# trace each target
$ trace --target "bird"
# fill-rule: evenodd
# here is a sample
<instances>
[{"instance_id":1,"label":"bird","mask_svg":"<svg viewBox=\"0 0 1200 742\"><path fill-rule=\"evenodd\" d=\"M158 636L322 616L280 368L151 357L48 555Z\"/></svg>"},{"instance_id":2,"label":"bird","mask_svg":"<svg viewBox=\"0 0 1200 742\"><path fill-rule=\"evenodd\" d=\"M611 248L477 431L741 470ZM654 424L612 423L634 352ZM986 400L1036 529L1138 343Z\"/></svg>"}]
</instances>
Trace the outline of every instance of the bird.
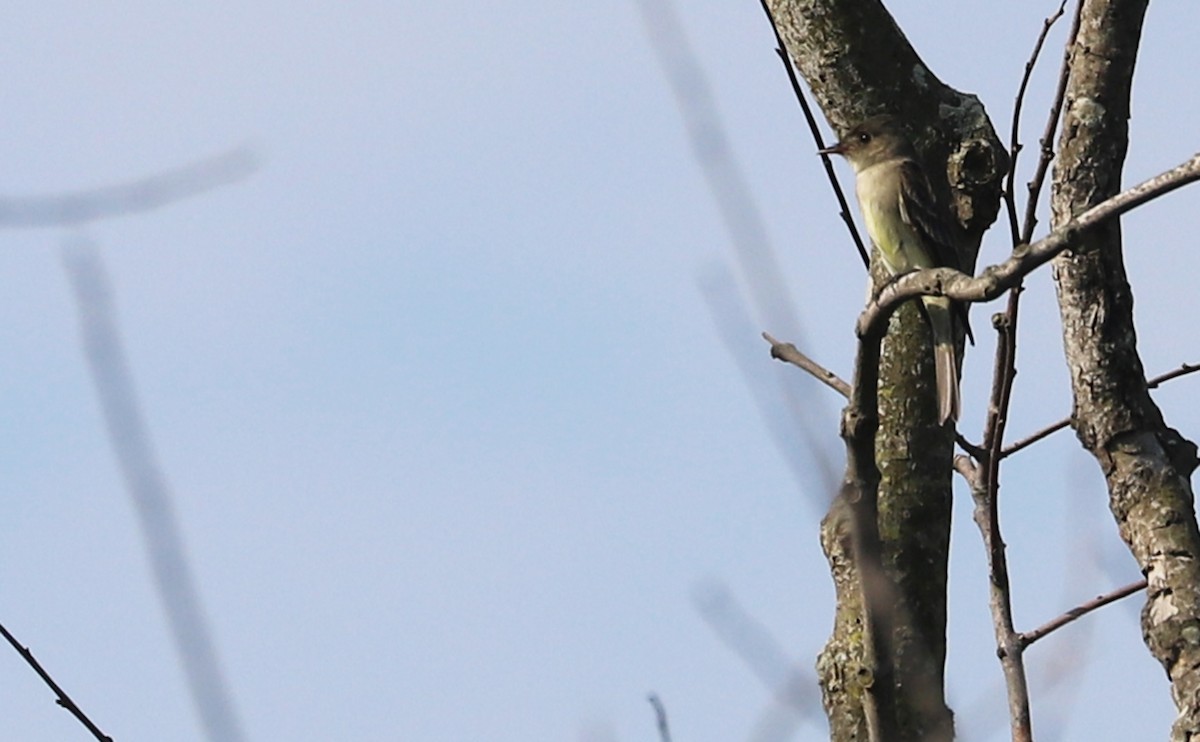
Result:
<instances>
[{"instance_id":1,"label":"bird","mask_svg":"<svg viewBox=\"0 0 1200 742\"><path fill-rule=\"evenodd\" d=\"M890 275L894 277L919 269L946 267L961 269L948 210L937 201L927 175L917 160L913 146L896 118L889 115L871 117L851 128L835 145L819 150L823 154L837 154L845 158L855 171L857 198L867 231ZM964 306L945 297L923 296L922 301L931 331L934 353L939 424L956 424L961 406L955 343L955 323L960 322L967 337L973 342Z\"/></svg>"}]
</instances>

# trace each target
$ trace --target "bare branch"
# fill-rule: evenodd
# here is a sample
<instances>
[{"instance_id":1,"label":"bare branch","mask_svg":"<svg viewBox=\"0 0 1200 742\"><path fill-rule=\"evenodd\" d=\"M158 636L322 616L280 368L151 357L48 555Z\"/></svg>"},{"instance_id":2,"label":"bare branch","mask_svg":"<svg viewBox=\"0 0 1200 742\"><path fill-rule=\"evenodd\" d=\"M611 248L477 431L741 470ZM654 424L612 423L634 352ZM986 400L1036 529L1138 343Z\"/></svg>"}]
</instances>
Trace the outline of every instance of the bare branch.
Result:
<instances>
[{"instance_id":1,"label":"bare branch","mask_svg":"<svg viewBox=\"0 0 1200 742\"><path fill-rule=\"evenodd\" d=\"M968 455L956 455L953 460L953 468L962 476L969 486L976 486L980 473L975 461Z\"/></svg>"},{"instance_id":2,"label":"bare branch","mask_svg":"<svg viewBox=\"0 0 1200 742\"><path fill-rule=\"evenodd\" d=\"M1068 34L1054 99L1051 105L1043 135L1039 141L1040 147L1040 156L1035 174L1027 185L1028 195L1025 217L1022 228L1020 243L1029 243L1037 223L1036 213L1038 200L1050 165L1054 157L1053 142L1065 97L1070 71L1070 63L1080 25L1083 8L1083 0L1077 0L1077 5L1071 28Z\"/></svg>"},{"instance_id":3,"label":"bare branch","mask_svg":"<svg viewBox=\"0 0 1200 742\"><path fill-rule=\"evenodd\" d=\"M797 332L800 323L767 231L766 225L726 133L706 75L690 45L670 0L637 0L637 5L656 56L676 101L697 163L700 167L728 233L757 311L773 327L786 327L789 332Z\"/></svg>"},{"instance_id":4,"label":"bare branch","mask_svg":"<svg viewBox=\"0 0 1200 742\"><path fill-rule=\"evenodd\" d=\"M1070 418L1063 418L1004 448L1001 452L1001 458L1005 458L1070 425ZM1164 383L1200 370L1200 365L1184 363L1178 368L1147 380L1147 389L1155 389Z\"/></svg>"},{"instance_id":5,"label":"bare branch","mask_svg":"<svg viewBox=\"0 0 1200 742\"><path fill-rule=\"evenodd\" d=\"M723 584L715 583L703 589L695 591L693 601L701 615L726 646L731 649L771 692L777 702L791 712L795 719L811 721L820 713L820 702L815 692L816 680L809 669L799 666L788 658L781 644L767 629L745 610Z\"/></svg>"},{"instance_id":6,"label":"bare branch","mask_svg":"<svg viewBox=\"0 0 1200 742\"><path fill-rule=\"evenodd\" d=\"M153 210L216 188L243 180L259 168L258 159L250 149L242 147L168 171L124 184L53 196L0 198L0 227L15 228L64 227L76 226L89 222Z\"/></svg>"},{"instance_id":7,"label":"bare branch","mask_svg":"<svg viewBox=\"0 0 1200 742\"><path fill-rule=\"evenodd\" d=\"M999 524L999 454L1011 399L1012 384L1015 377L1016 325L1019 291L1010 292L1008 313L994 318L998 337L991 397L983 444L988 453L983 464L982 480L977 476L970 487L974 506L974 519L980 531L986 550L989 575L989 600L997 646L997 651L1005 678L1012 738L1016 742L1032 742L1032 734L1028 685L1020 640L1013 621L1009 575L1004 544Z\"/></svg>"},{"instance_id":8,"label":"bare branch","mask_svg":"<svg viewBox=\"0 0 1200 742\"><path fill-rule=\"evenodd\" d=\"M1147 581L1143 579L1099 596L1076 607L1035 629L1021 634L1020 639L1022 646L1026 647L1058 629L1097 609L1143 590L1147 587Z\"/></svg>"},{"instance_id":9,"label":"bare branch","mask_svg":"<svg viewBox=\"0 0 1200 742\"><path fill-rule=\"evenodd\" d=\"M63 260L75 294L82 328L82 340L113 450L138 517L155 581L189 687L207 739L234 742L244 739L204 613L193 573L186 556L183 538L166 479L152 448L150 434L140 410L134 384L120 339L112 306L111 289L100 259L89 243L69 245Z\"/></svg>"},{"instance_id":10,"label":"bare branch","mask_svg":"<svg viewBox=\"0 0 1200 742\"><path fill-rule=\"evenodd\" d=\"M96 739L102 742L112 742L112 738L103 733L53 679L37 660L28 648L20 644L17 639L0 623L0 632L51 689L57 696L57 704L71 713L89 730Z\"/></svg>"},{"instance_id":11,"label":"bare branch","mask_svg":"<svg viewBox=\"0 0 1200 742\"><path fill-rule=\"evenodd\" d=\"M661 742L671 742L671 738L665 706L657 694L653 693L648 695L647 699L653 708L655 714L657 727Z\"/></svg>"},{"instance_id":12,"label":"bare branch","mask_svg":"<svg viewBox=\"0 0 1200 742\"><path fill-rule=\"evenodd\" d=\"M987 455L987 449L968 440L960 433L956 429L955 434L955 443L967 454L980 461L984 460ZM960 470L960 473L966 474Z\"/></svg>"},{"instance_id":13,"label":"bare branch","mask_svg":"<svg viewBox=\"0 0 1200 742\"><path fill-rule=\"evenodd\" d=\"M1044 20L1042 29L1036 41L1029 59L1026 64L1014 105L1010 137L1010 164L1004 191L1004 197L1014 246L1029 239L1022 239L1017 222L1015 202L1015 179L1019 154L1022 149L1019 139L1019 127L1024 98L1035 65L1048 34L1053 25L1064 13L1066 0L1061 0L1060 5L1055 13Z\"/></svg>"},{"instance_id":14,"label":"bare branch","mask_svg":"<svg viewBox=\"0 0 1200 742\"><path fill-rule=\"evenodd\" d=\"M803 92L790 57L786 50L777 25L766 0L759 0L773 30L777 42L776 52L785 68L789 80L818 150L824 149L825 145L814 115ZM864 266L869 268L869 255L854 223L847 200L834 173L831 157L827 154L821 154L823 165L839 206L839 215L849 232Z\"/></svg>"},{"instance_id":15,"label":"bare branch","mask_svg":"<svg viewBox=\"0 0 1200 742\"><path fill-rule=\"evenodd\" d=\"M1145 646L1170 678L1170 697L1178 710L1169 737L1175 740L1195 739L1200 729L1200 647L1192 635L1200 619L1200 540L1191 475L1198 465L1197 446L1170 426L1146 389L1144 365L1137 348L1132 295L1124 263L1120 224L1113 223L1081 235L1075 247L1056 258L1053 275L1062 329L1063 349L1071 370L1072 417L1079 442L1092 456L1106 483L1110 510L1119 533L1149 584L1141 615L1141 633ZM1056 228L1093 209L1120 186L1128 152L1132 85L1148 4L1145 0L1087 0L1072 61L1053 177L1052 224Z\"/></svg>"},{"instance_id":16,"label":"bare branch","mask_svg":"<svg viewBox=\"0 0 1200 742\"><path fill-rule=\"evenodd\" d=\"M780 342L768 333L763 331L762 336L771 346L770 354L772 358L792 364L805 371L844 397L850 397L850 385L831 371L827 369L798 350L794 344Z\"/></svg>"},{"instance_id":17,"label":"bare branch","mask_svg":"<svg viewBox=\"0 0 1200 742\"><path fill-rule=\"evenodd\" d=\"M996 298L1037 268L1071 247L1081 233L1088 231L1141 205L1200 179L1200 152L1178 166L1101 202L1034 243L1017 246L1007 260L987 268L974 278L948 268L919 270L903 276L884 287L873 301L868 304L858 321L857 331L860 336L881 333L888 318L902 302L920 295L945 296L959 301L986 302Z\"/></svg>"},{"instance_id":18,"label":"bare branch","mask_svg":"<svg viewBox=\"0 0 1200 742\"><path fill-rule=\"evenodd\" d=\"M1047 426L1001 450L1001 457L1004 458L1023 449L1056 432L1069 426L1070 422L1070 418L1064 418L1054 423Z\"/></svg>"},{"instance_id":19,"label":"bare branch","mask_svg":"<svg viewBox=\"0 0 1200 742\"><path fill-rule=\"evenodd\" d=\"M1154 389L1166 382L1195 372L1200 370L1200 365L1183 363L1179 368L1155 377L1147 381L1147 389Z\"/></svg>"}]
</instances>

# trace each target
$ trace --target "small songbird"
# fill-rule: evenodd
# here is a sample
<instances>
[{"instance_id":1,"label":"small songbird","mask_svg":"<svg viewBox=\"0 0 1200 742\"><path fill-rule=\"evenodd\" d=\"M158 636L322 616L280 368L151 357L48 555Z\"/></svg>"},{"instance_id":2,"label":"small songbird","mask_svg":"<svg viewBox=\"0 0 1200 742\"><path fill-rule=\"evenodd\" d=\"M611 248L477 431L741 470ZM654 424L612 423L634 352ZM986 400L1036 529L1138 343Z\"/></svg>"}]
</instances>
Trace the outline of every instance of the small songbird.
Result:
<instances>
[{"instance_id":1,"label":"small songbird","mask_svg":"<svg viewBox=\"0 0 1200 742\"><path fill-rule=\"evenodd\" d=\"M894 276L919 269L939 267L962 269L948 221L950 213L936 201L928 179L916 159L915 151L895 119L889 116L878 116L864 121L848 131L836 145L822 150L822 154L839 154L847 159L856 173L856 192L867 230L889 272ZM961 408L954 337L955 321L963 321L963 331L970 335L964 308L945 297L924 296L922 300L930 323L935 360L939 423L956 422Z\"/></svg>"}]
</instances>

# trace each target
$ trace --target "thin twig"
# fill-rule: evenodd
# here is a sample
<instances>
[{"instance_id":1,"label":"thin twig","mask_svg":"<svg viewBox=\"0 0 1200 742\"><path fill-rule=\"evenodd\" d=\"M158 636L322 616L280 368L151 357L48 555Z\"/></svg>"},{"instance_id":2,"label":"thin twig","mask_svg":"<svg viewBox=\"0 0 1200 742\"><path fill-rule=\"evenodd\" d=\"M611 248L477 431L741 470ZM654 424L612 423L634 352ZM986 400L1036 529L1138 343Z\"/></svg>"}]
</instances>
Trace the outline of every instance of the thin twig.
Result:
<instances>
[{"instance_id":1,"label":"thin twig","mask_svg":"<svg viewBox=\"0 0 1200 742\"><path fill-rule=\"evenodd\" d=\"M1026 91L1038 58L1051 27L1064 13L1066 0L1061 0L1058 10L1045 20L1030 57L1026 63L1023 76L1015 99L1010 138L1010 167L1004 193L1004 198L1009 219L1013 244L1016 245L1029 239L1022 240L1017 222L1015 202L1015 179L1018 157L1022 147L1019 141L1019 123Z\"/></svg>"},{"instance_id":2,"label":"thin twig","mask_svg":"<svg viewBox=\"0 0 1200 742\"><path fill-rule=\"evenodd\" d=\"M987 554L989 577L989 603L993 619L993 626L1006 687L1012 738L1015 742L1032 742L1032 733L1028 684L1019 637L1013 622L1010 579L999 519L999 453L1006 425L1015 371L1016 339L1016 323L1019 292L1010 292L1008 312L995 320L998 337L990 404L982 445L988 452L982 468L983 479L972 483L971 492L975 504L974 517L982 536Z\"/></svg>"},{"instance_id":3,"label":"thin twig","mask_svg":"<svg viewBox=\"0 0 1200 742\"><path fill-rule=\"evenodd\" d=\"M1033 444L1055 432L1069 426L1070 422L1070 418L1064 418L1056 422L1043 428L1028 436L1002 449L1000 456L1005 458Z\"/></svg>"},{"instance_id":4,"label":"thin twig","mask_svg":"<svg viewBox=\"0 0 1200 742\"><path fill-rule=\"evenodd\" d=\"M1076 10L1065 46L1064 56L1060 69L1058 83L1042 137L1039 141L1040 149L1040 159L1034 175L1028 185L1028 197L1025 216L1021 233L1020 244L1028 244L1032 239L1032 235L1037 223L1036 211L1039 198L1050 164L1054 157L1053 142L1064 100L1071 67L1071 60L1080 25L1083 6L1083 0L1078 0Z\"/></svg>"},{"instance_id":5,"label":"thin twig","mask_svg":"<svg viewBox=\"0 0 1200 742\"><path fill-rule=\"evenodd\" d=\"M816 695L816 680L810 668L795 663L787 656L782 644L738 602L725 585L716 583L693 593L693 603L706 622L729 649L734 652L772 694L778 703L789 710L797 720L814 720L820 715L821 705Z\"/></svg>"},{"instance_id":6,"label":"thin twig","mask_svg":"<svg viewBox=\"0 0 1200 742\"><path fill-rule=\"evenodd\" d=\"M245 739L234 706L233 698L219 665L216 646L202 607L194 572L186 556L181 526L164 472L152 448L151 437L141 411L131 371L120 338L113 304L111 284L95 247L85 240L76 240L63 249L64 264L74 291L88 364L113 449L137 515L154 580L204 734L212 742L237 742Z\"/></svg>"},{"instance_id":7,"label":"thin twig","mask_svg":"<svg viewBox=\"0 0 1200 742\"><path fill-rule=\"evenodd\" d=\"M1022 646L1026 647L1058 629L1097 609L1145 589L1147 585L1147 580L1143 579L1099 596L1076 607L1035 629L1021 634L1020 639Z\"/></svg>"},{"instance_id":8,"label":"thin twig","mask_svg":"<svg viewBox=\"0 0 1200 742\"><path fill-rule=\"evenodd\" d=\"M1166 382L1195 372L1200 370L1200 365L1184 363L1178 368L1155 377L1147 381L1147 389L1154 389Z\"/></svg>"},{"instance_id":9,"label":"thin twig","mask_svg":"<svg viewBox=\"0 0 1200 742\"><path fill-rule=\"evenodd\" d=\"M965 453L979 461L983 461L987 455L987 449L966 439L961 433L955 430L955 442Z\"/></svg>"},{"instance_id":10,"label":"thin twig","mask_svg":"<svg viewBox=\"0 0 1200 742\"><path fill-rule=\"evenodd\" d=\"M123 184L53 196L15 197L0 199L0 228L29 228L75 226L92 221L128 215L156 209L218 187L243 180L259 168L258 157L248 147L241 147L206 159Z\"/></svg>"},{"instance_id":11,"label":"thin twig","mask_svg":"<svg viewBox=\"0 0 1200 742\"><path fill-rule=\"evenodd\" d=\"M103 733L53 679L37 660L28 648L20 644L17 639L0 623L0 633L18 652L35 671L57 696L57 704L71 713L91 732L96 739L102 742L112 742L112 738Z\"/></svg>"},{"instance_id":12,"label":"thin twig","mask_svg":"<svg viewBox=\"0 0 1200 742\"><path fill-rule=\"evenodd\" d=\"M771 346L771 358L792 364L805 371L844 397L850 397L850 385L831 371L827 369L798 350L794 344L780 342L767 332L763 332L762 336Z\"/></svg>"},{"instance_id":13,"label":"thin twig","mask_svg":"<svg viewBox=\"0 0 1200 742\"><path fill-rule=\"evenodd\" d=\"M1000 454L1001 458L1005 458L1033 444L1055 432L1069 426L1071 418L1067 417L1051 424L1008 446L1001 450ZM1178 368L1155 377L1147 381L1147 389L1156 389L1164 383L1200 370L1200 365L1184 363Z\"/></svg>"},{"instance_id":14,"label":"thin twig","mask_svg":"<svg viewBox=\"0 0 1200 742\"><path fill-rule=\"evenodd\" d=\"M1005 313L994 318L998 338L995 355L991 397L981 443L985 454L980 467L972 470L975 475L970 488L975 505L974 516L985 546L989 573L989 603L993 619L993 626L1006 687L1012 738L1015 742L1032 741L1031 717L1028 684L1018 633L1013 622L1010 579L999 519L999 465L1016 372L1017 333L1022 283L1019 279L1010 290ZM1020 117L1028 84L1049 31L1064 11L1066 0L1062 1L1056 13L1046 18L1025 68L1014 104L1010 142L1010 168L1003 194L1014 248L1023 243L1017 224L1015 198L1015 177L1020 150L1019 135Z\"/></svg>"},{"instance_id":15,"label":"thin twig","mask_svg":"<svg viewBox=\"0 0 1200 742\"><path fill-rule=\"evenodd\" d=\"M671 738L667 716L665 707L657 694L651 693L647 698L654 710L658 730L661 742L671 742Z\"/></svg>"},{"instance_id":16,"label":"thin twig","mask_svg":"<svg viewBox=\"0 0 1200 742\"><path fill-rule=\"evenodd\" d=\"M766 0L759 0L773 31L777 43L776 51L785 69L793 90L818 149L823 151L825 144L814 115L800 85L793 65L780 34L777 25ZM822 153L821 157L825 171L839 205L839 215L849 232L864 266L869 268L869 254L851 216L851 212L846 198L833 169L832 158L827 154Z\"/></svg>"},{"instance_id":17,"label":"thin twig","mask_svg":"<svg viewBox=\"0 0 1200 742\"><path fill-rule=\"evenodd\" d=\"M756 310L767 326L786 327L789 332L799 332L800 321L768 234L767 226L731 144L705 72L690 44L671 0L636 0L654 52L677 104L697 163L700 167L729 236Z\"/></svg>"}]
</instances>

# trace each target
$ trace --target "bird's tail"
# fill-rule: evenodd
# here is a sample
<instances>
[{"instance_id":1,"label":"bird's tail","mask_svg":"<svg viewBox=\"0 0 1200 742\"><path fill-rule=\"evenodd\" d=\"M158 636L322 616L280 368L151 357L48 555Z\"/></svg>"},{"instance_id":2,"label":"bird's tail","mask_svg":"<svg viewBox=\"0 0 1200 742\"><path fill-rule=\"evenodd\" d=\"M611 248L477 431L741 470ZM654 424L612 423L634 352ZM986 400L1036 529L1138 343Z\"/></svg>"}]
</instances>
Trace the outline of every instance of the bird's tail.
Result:
<instances>
[{"instance_id":1,"label":"bird's tail","mask_svg":"<svg viewBox=\"0 0 1200 742\"><path fill-rule=\"evenodd\" d=\"M960 411L960 396L957 363L952 326L950 301L943 298L936 298L925 302L932 333L937 391L939 424L953 423L957 421Z\"/></svg>"},{"instance_id":2,"label":"bird's tail","mask_svg":"<svg viewBox=\"0 0 1200 742\"><path fill-rule=\"evenodd\" d=\"M936 344L935 349L936 379L938 392L939 424L946 424L948 420L953 423L957 422L960 411L960 395L957 371L956 356L953 345L943 344Z\"/></svg>"}]
</instances>

